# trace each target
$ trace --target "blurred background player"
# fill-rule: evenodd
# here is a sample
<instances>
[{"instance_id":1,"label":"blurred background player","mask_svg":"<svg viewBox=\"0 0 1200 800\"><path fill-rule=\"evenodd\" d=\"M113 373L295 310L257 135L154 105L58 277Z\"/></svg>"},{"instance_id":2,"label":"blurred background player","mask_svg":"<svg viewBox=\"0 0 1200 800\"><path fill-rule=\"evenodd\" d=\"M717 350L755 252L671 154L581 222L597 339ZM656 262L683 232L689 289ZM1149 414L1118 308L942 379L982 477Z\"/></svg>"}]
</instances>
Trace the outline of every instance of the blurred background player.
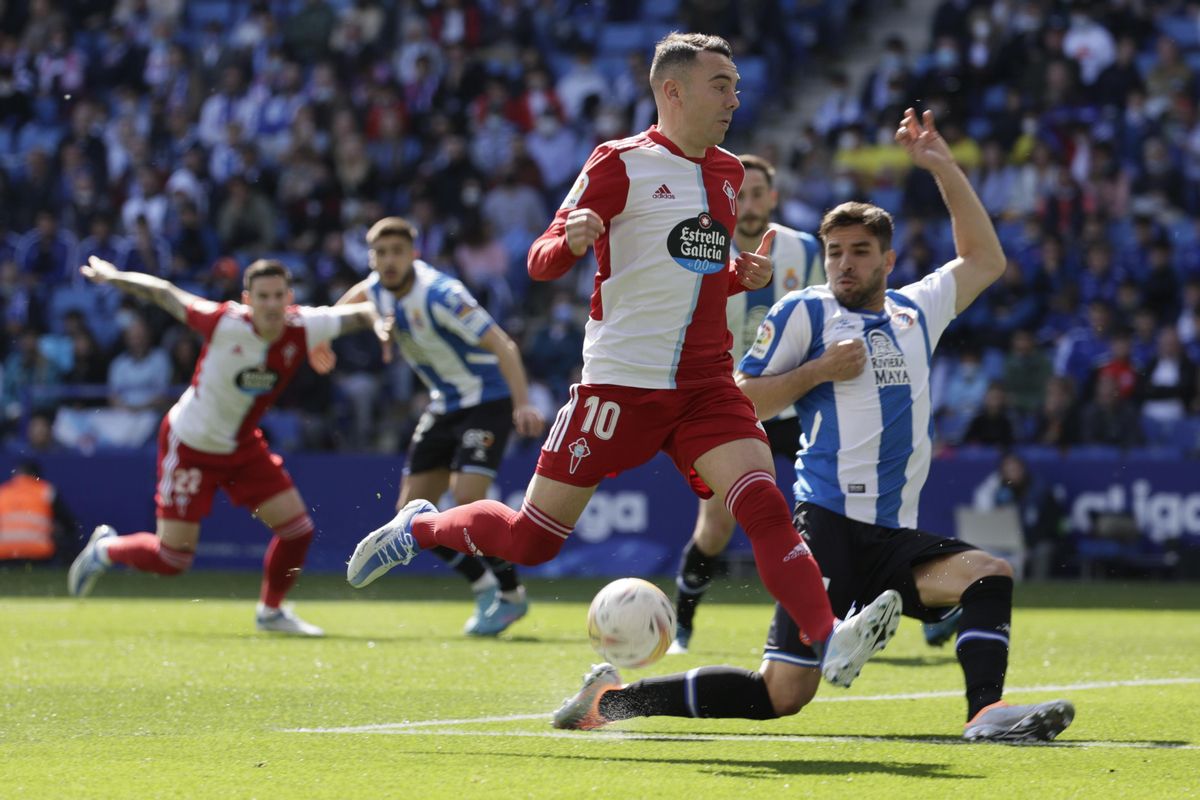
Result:
<instances>
[{"instance_id":1,"label":"blurred background player","mask_svg":"<svg viewBox=\"0 0 1200 800\"><path fill-rule=\"evenodd\" d=\"M929 622L938 618L943 608L962 605L956 651L966 682L967 720L963 735L968 740L1026 741L1052 739L1072 722L1075 708L1066 700L1011 706L1001 700L1007 666L1013 583L1010 565L960 540L940 537L916 529L918 501L931 459L929 369L933 350L948 324L1004 272L1005 257L988 215L926 111L922 119L908 108L895 135L915 165L933 174L953 223L956 258L935 272L898 290L887 291L887 278L895 264L892 218L883 208L863 203L847 202L826 213L820 228L829 283L792 294L772 308L739 368L738 381L764 417L795 403L804 432L797 461L795 522L820 563L835 613L842 613L888 589L901 593L904 614ZM820 654L804 642L794 619L778 604L759 673L731 667L709 667L621 686L617 668L605 663L592 668L580 692L566 701L553 718L556 727L586 729L629 717L654 715L769 719L796 713L811 701L820 685Z\"/></svg>"},{"instance_id":2,"label":"blurred background player","mask_svg":"<svg viewBox=\"0 0 1200 800\"><path fill-rule=\"evenodd\" d=\"M702 498L717 493L747 533L762 581L822 652L822 674L835 685L849 686L871 654L884 647L899 621L899 596L889 591L841 622L832 615L816 561L791 525L786 501L775 483L773 459L753 407L734 383L726 307L730 295L767 286L772 276L770 231L754 252L742 252L731 266L728 254L737 220L737 196L746 172L735 156L720 148L737 107L738 74L728 42L713 35L671 33L658 42L649 75L660 122L637 136L596 146L551 224L529 249L528 272L537 281L561 277L594 245L598 268L586 335L583 372L551 429L520 511L486 499L441 512L424 500L412 501L395 518L360 541L348 563L347 580L356 587L368 584L394 566L408 563L419 550L441 545L463 552L498 555L521 564L540 564L558 554L604 476L636 467L664 450Z\"/></svg>"},{"instance_id":3,"label":"blurred background player","mask_svg":"<svg viewBox=\"0 0 1200 800\"><path fill-rule=\"evenodd\" d=\"M457 505L487 498L512 430L525 437L540 436L545 425L541 413L530 403L526 376L518 347L460 283L415 257L416 229L401 217L388 217L375 222L366 234L371 275L348 291L337 304L371 301L400 344L400 352L429 390L432 397L416 428L406 459L397 509L416 498L441 498L449 488ZM476 610L464 627L470 635L497 635L527 613L528 601L513 564L501 558L464 554L441 546L432 551L466 578L476 596ZM326 343L311 355L317 372L327 373L337 361ZM390 347L385 347L385 360L390 358Z\"/></svg>"},{"instance_id":4,"label":"blurred background player","mask_svg":"<svg viewBox=\"0 0 1200 800\"><path fill-rule=\"evenodd\" d=\"M727 323L733 338L732 357L740 360L752 343L759 325L771 307L788 292L824 282L819 243L812 235L770 221L778 202L778 193L774 187L775 168L767 160L755 155L742 155L740 160L745 170L745 177L738 195L738 219L734 234L731 258L739 253L757 251L768 229L775 233L769 254L774 268L773 280L762 288L729 296L726 313ZM712 580L717 559L726 548L736 527L736 520L716 497L700 499L694 531L682 554L676 581L677 588L676 601L677 627L669 654L686 654L693 631L696 609ZM799 439L799 427L794 409L789 407L778 416L764 423L772 454L793 458Z\"/></svg>"},{"instance_id":5,"label":"blurred background player","mask_svg":"<svg viewBox=\"0 0 1200 800\"><path fill-rule=\"evenodd\" d=\"M142 273L123 272L93 255L80 272L94 283L107 284L158 306L202 335L205 345L188 388L162 419L158 438L157 531L120 535L109 525L98 526L68 572L68 589L74 597L88 596L99 576L114 563L162 575L177 575L191 567L200 534L200 521L208 514L217 488L224 489L233 503L247 508L274 533L266 552L255 626L262 631L321 636L324 632L280 605L300 574L315 529L307 508L278 455L271 451L258 423L301 366L309 349L340 335L372 327L380 319L369 302L327 309L295 306L290 273L279 261L259 259L244 271L242 302L214 303L191 294L162 279Z\"/></svg>"}]
</instances>

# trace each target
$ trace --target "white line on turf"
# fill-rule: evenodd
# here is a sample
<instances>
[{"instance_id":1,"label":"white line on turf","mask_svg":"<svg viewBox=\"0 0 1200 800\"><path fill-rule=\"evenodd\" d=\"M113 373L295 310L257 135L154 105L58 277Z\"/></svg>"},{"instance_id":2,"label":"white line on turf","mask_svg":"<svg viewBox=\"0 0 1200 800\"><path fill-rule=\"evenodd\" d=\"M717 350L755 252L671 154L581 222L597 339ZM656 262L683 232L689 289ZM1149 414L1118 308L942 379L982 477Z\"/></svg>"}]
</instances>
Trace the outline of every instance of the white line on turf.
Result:
<instances>
[{"instance_id":1,"label":"white line on turf","mask_svg":"<svg viewBox=\"0 0 1200 800\"><path fill-rule=\"evenodd\" d=\"M284 729L292 733L450 735L461 736L516 736L546 738L579 737L577 732L557 731L465 731L446 727L549 719L549 713L539 713L457 719L427 720L340 727L321 727ZM960 743L957 739L907 739L860 736L814 736L758 734L734 735L643 733L609 731L591 733L586 737L600 741L640 739L672 739L684 741L725 741L818 742L902 742L932 744ZM1006 694L1079 691L1112 688L1200 684L1200 677L1138 679L1024 687L1007 687ZM813 702L861 702L959 697L962 691L935 691L929 692L837 697L816 697ZM1154 742L1070 741L1051 743L1051 746L1199 750L1197 745Z\"/></svg>"}]
</instances>

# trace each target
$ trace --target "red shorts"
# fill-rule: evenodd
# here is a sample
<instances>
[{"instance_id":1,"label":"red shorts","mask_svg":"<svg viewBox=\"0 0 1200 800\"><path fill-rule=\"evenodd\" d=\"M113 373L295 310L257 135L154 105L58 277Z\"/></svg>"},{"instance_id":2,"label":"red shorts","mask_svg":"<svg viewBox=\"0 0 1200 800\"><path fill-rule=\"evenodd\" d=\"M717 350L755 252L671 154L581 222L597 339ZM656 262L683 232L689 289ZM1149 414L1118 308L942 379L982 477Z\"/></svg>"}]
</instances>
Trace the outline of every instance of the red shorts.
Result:
<instances>
[{"instance_id":1,"label":"red shorts","mask_svg":"<svg viewBox=\"0 0 1200 800\"><path fill-rule=\"evenodd\" d=\"M158 481L155 496L157 518L198 523L209 513L217 488L224 489L234 504L253 511L265 501L295 486L280 457L272 452L259 431L253 441L228 454L207 453L193 449L183 443L172 433L168 420L164 417L159 433L157 473Z\"/></svg>"},{"instance_id":2,"label":"red shorts","mask_svg":"<svg viewBox=\"0 0 1200 800\"><path fill-rule=\"evenodd\" d=\"M560 409L539 457L536 473L570 485L585 487L597 485L602 479L645 463L661 450L667 453L700 497L710 497L713 493L691 469L696 458L726 442L750 438L768 441L752 404L731 379L691 389L646 389L607 385L573 385L568 403Z\"/></svg>"}]
</instances>

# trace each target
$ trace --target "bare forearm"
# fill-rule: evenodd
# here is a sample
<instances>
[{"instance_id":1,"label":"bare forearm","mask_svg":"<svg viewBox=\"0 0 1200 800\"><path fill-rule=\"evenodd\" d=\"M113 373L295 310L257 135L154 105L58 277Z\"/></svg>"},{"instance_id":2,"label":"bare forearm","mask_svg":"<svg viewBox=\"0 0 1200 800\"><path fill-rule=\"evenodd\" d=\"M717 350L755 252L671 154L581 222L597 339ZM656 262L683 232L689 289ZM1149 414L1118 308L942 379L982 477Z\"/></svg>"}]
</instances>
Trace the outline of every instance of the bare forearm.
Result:
<instances>
[{"instance_id":1,"label":"bare forearm","mask_svg":"<svg viewBox=\"0 0 1200 800\"><path fill-rule=\"evenodd\" d=\"M498 351L497 356L499 360L498 367L510 391L514 407L523 406L529 404L528 382L522 359L518 348L512 340L508 339Z\"/></svg>"},{"instance_id":2,"label":"bare forearm","mask_svg":"<svg viewBox=\"0 0 1200 800\"><path fill-rule=\"evenodd\" d=\"M736 376L736 383L754 404L759 418L764 420L772 418L817 386L827 381L819 362L811 360L790 371L776 375L753 377L739 371Z\"/></svg>"},{"instance_id":3,"label":"bare forearm","mask_svg":"<svg viewBox=\"0 0 1200 800\"><path fill-rule=\"evenodd\" d=\"M340 319L339 336L373 328L374 324L379 318L372 303L351 303L343 305L338 305L334 307Z\"/></svg>"},{"instance_id":4,"label":"bare forearm","mask_svg":"<svg viewBox=\"0 0 1200 800\"><path fill-rule=\"evenodd\" d=\"M951 218L953 236L957 255L961 258L979 262L1002 271L1004 264L1003 250L989 215L961 168L956 164L951 164L937 170L933 174Z\"/></svg>"},{"instance_id":5,"label":"bare forearm","mask_svg":"<svg viewBox=\"0 0 1200 800\"><path fill-rule=\"evenodd\" d=\"M169 282L157 277L141 273L121 272L107 279L107 283L132 296L151 303L161 308L177 320L186 321L186 309L191 295L176 287Z\"/></svg>"}]
</instances>

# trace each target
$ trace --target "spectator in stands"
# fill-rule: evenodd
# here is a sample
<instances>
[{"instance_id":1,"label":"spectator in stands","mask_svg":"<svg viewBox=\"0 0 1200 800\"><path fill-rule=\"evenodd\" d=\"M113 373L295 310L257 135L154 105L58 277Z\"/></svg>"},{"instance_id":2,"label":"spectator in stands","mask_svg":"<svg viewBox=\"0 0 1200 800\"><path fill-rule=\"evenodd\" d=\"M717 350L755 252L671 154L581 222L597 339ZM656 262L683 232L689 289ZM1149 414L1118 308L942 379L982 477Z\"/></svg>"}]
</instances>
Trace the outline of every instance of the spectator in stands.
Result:
<instances>
[{"instance_id":1,"label":"spectator in stands","mask_svg":"<svg viewBox=\"0 0 1200 800\"><path fill-rule=\"evenodd\" d=\"M63 377L64 383L77 387L86 387L94 389L107 383L108 361L91 331L85 328L71 333L72 365ZM67 399L68 404L78 407L86 407L104 405L104 397L93 395L85 391L73 399Z\"/></svg>"},{"instance_id":2,"label":"spectator in stands","mask_svg":"<svg viewBox=\"0 0 1200 800\"><path fill-rule=\"evenodd\" d=\"M20 238L14 257L21 270L38 281L40 291L48 291L50 286L63 280L77 259L77 241L72 232L62 229L54 212L47 208L36 212L36 227ZM24 194L15 195L24 199Z\"/></svg>"},{"instance_id":3,"label":"spectator in stands","mask_svg":"<svg viewBox=\"0 0 1200 800\"><path fill-rule=\"evenodd\" d=\"M25 410L45 410L53 408L57 401L56 389L62 381L61 372L55 363L44 354L40 347L40 332L32 328L24 328L17 336L16 347L5 360L3 372L3 410L5 419L11 422L20 418Z\"/></svg>"},{"instance_id":4,"label":"spectator in stands","mask_svg":"<svg viewBox=\"0 0 1200 800\"><path fill-rule=\"evenodd\" d=\"M1009 411L1007 397L1002 383L994 382L988 388L984 396L982 407L970 421L963 437L963 444L1003 447L1007 448L1013 445L1016 439L1014 427Z\"/></svg>"},{"instance_id":5,"label":"spectator in stands","mask_svg":"<svg viewBox=\"0 0 1200 800\"><path fill-rule=\"evenodd\" d=\"M275 223L272 208L262 195L250 187L241 175L233 175L227 185L228 196L220 208L217 218L217 233L222 249L226 252L243 252L252 256L260 255L272 248L275 238L274 229Z\"/></svg>"},{"instance_id":6,"label":"spectator in stands","mask_svg":"<svg viewBox=\"0 0 1200 800\"><path fill-rule=\"evenodd\" d=\"M1117 41L1116 51L1114 59L1100 74L1091 88L1092 99L1099 107L1107 109L1124 109L1127 98L1132 91L1144 91L1145 84L1137 64L1138 46L1136 38L1124 32Z\"/></svg>"},{"instance_id":7,"label":"spectator in stands","mask_svg":"<svg viewBox=\"0 0 1200 800\"><path fill-rule=\"evenodd\" d=\"M1120 389L1114 378L1108 375L1099 375L1096 382L1093 399L1084 406L1081 413L1080 439L1082 444L1105 445L1124 449L1141 444L1144 440L1137 411L1132 402L1121 399Z\"/></svg>"},{"instance_id":8,"label":"spectator in stands","mask_svg":"<svg viewBox=\"0 0 1200 800\"><path fill-rule=\"evenodd\" d=\"M943 394L941 408L935 411L937 415L945 417L948 438L957 441L971 419L980 407L989 384L989 378L983 367L981 351L972 345L961 352L957 363L950 375Z\"/></svg>"},{"instance_id":9,"label":"spectator in stands","mask_svg":"<svg viewBox=\"0 0 1200 800\"><path fill-rule=\"evenodd\" d=\"M55 419L55 411L40 411L30 415L25 432L25 445L30 453L37 454L42 454L61 449L53 436L53 427Z\"/></svg>"},{"instance_id":10,"label":"spectator in stands","mask_svg":"<svg viewBox=\"0 0 1200 800\"><path fill-rule=\"evenodd\" d=\"M1149 272L1140 277L1142 297L1145 304L1158 312L1158 321L1163 324L1168 324L1178 318L1181 306L1181 289L1179 279L1173 265L1173 249L1169 240L1164 236L1153 241L1149 251Z\"/></svg>"},{"instance_id":11,"label":"spectator in stands","mask_svg":"<svg viewBox=\"0 0 1200 800\"><path fill-rule=\"evenodd\" d=\"M111 363L108 374L109 402L111 407L137 412L145 412L157 417L166 406L169 399L171 368L170 360L163 350L153 346L150 329L142 317L135 315L130 320L123 333L124 348Z\"/></svg>"},{"instance_id":12,"label":"spectator in stands","mask_svg":"<svg viewBox=\"0 0 1200 800\"><path fill-rule=\"evenodd\" d=\"M526 349L526 359L532 377L548 385L555 398L564 396L570 385L578 381L584 336L582 329L577 321L580 313L572 301L569 293L560 291L555 296L547 321L533 335L530 343Z\"/></svg>"},{"instance_id":13,"label":"spectator in stands","mask_svg":"<svg viewBox=\"0 0 1200 800\"><path fill-rule=\"evenodd\" d=\"M1134 401L1138 393L1139 376L1132 360L1132 337L1129 330L1122 328L1114 330L1110 339L1111 347L1108 361L1096 370L1092 383L1093 387L1102 378L1110 378L1121 401Z\"/></svg>"},{"instance_id":14,"label":"spectator in stands","mask_svg":"<svg viewBox=\"0 0 1200 800\"><path fill-rule=\"evenodd\" d=\"M1031 471L1028 463L1018 453L1010 452L1002 456L997 471L991 474L975 491L974 506L977 510L985 511L1004 506L1012 506L1017 509L1026 550L1025 577L1037 580L1049 579L1064 541L1062 537L1064 517L1058 489L1050 486Z\"/></svg>"},{"instance_id":15,"label":"spectator in stands","mask_svg":"<svg viewBox=\"0 0 1200 800\"><path fill-rule=\"evenodd\" d=\"M1176 328L1167 325L1159 332L1157 352L1141 373L1141 387L1142 413L1149 420L1160 425L1169 425L1179 421L1190 412L1194 413L1200 409L1197 405L1197 367L1185 354Z\"/></svg>"},{"instance_id":16,"label":"spectator in stands","mask_svg":"<svg viewBox=\"0 0 1200 800\"><path fill-rule=\"evenodd\" d=\"M1009 352L1005 361L1003 386L1014 410L1021 419L1028 420L1033 418L1042 404L1052 372L1052 365L1048 356L1038 346L1032 331L1027 328L1022 328L1013 332Z\"/></svg>"},{"instance_id":17,"label":"spectator in stands","mask_svg":"<svg viewBox=\"0 0 1200 800\"><path fill-rule=\"evenodd\" d=\"M1038 444L1064 449L1079 442L1079 421L1076 415L1073 384L1069 378L1061 376L1053 376L1047 384L1045 396L1036 420L1033 441Z\"/></svg>"},{"instance_id":18,"label":"spectator in stands","mask_svg":"<svg viewBox=\"0 0 1200 800\"><path fill-rule=\"evenodd\" d=\"M75 553L74 543L77 537L77 525L73 516L51 483L42 478L40 466L35 461L25 460L18 464L11 477L0 485L0 560L47 561L57 558L68 563Z\"/></svg>"},{"instance_id":19,"label":"spectator in stands","mask_svg":"<svg viewBox=\"0 0 1200 800\"><path fill-rule=\"evenodd\" d=\"M1059 341L1055 357L1055 374L1070 377L1077 386L1085 385L1093 370L1108 362L1110 355L1110 344L1108 339L1111 329L1111 311L1106 303L1098 300L1089 303L1087 313L1088 325L1078 326Z\"/></svg>"}]
</instances>

